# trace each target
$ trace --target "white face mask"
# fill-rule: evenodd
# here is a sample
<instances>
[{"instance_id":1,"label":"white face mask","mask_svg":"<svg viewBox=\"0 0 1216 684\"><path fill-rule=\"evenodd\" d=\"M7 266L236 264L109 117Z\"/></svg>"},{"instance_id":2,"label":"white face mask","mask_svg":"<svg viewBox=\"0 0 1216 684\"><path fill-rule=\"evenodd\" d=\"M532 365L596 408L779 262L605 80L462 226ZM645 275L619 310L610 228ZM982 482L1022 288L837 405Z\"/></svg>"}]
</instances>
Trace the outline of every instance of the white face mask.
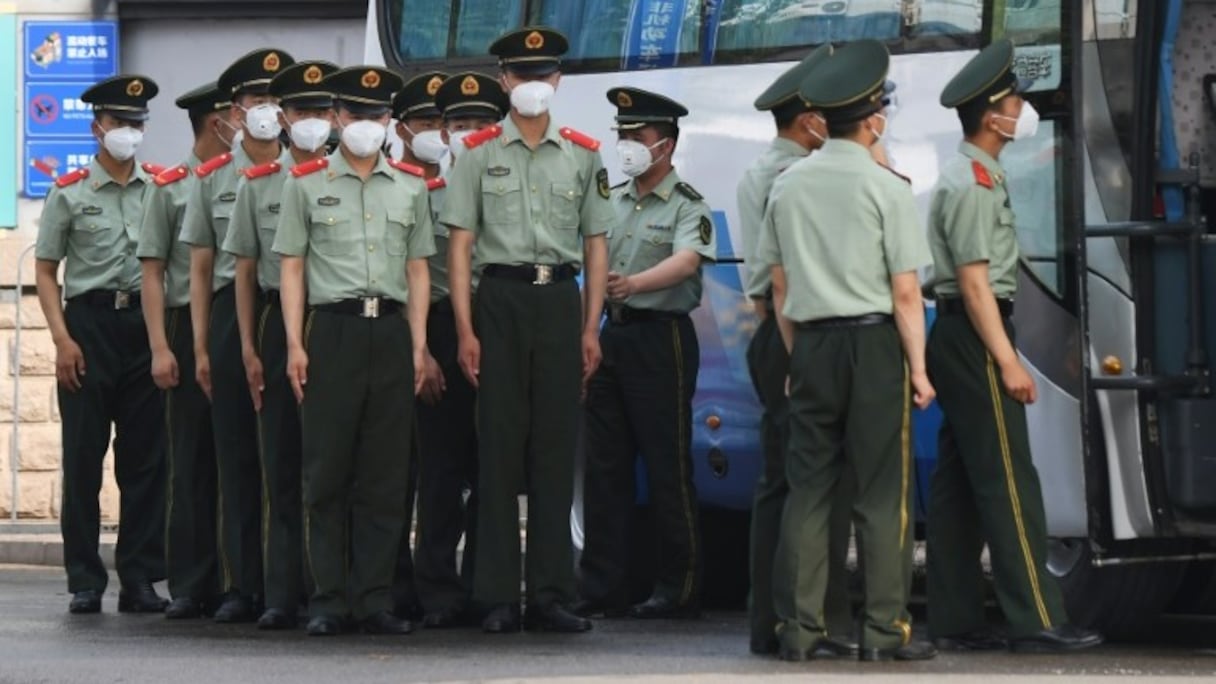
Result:
<instances>
[{"instance_id":1,"label":"white face mask","mask_svg":"<svg viewBox=\"0 0 1216 684\"><path fill-rule=\"evenodd\" d=\"M326 143L331 130L331 125L328 120L319 118L305 118L292 123L290 130L290 136L293 144L297 147L308 152L314 152L322 148Z\"/></svg>"},{"instance_id":2,"label":"white face mask","mask_svg":"<svg viewBox=\"0 0 1216 684\"><path fill-rule=\"evenodd\" d=\"M367 158L377 155L385 141L387 133L386 124L370 120L360 120L344 126L341 132L341 141L350 153L359 158Z\"/></svg>"},{"instance_id":3,"label":"white face mask","mask_svg":"<svg viewBox=\"0 0 1216 684\"><path fill-rule=\"evenodd\" d=\"M428 164L437 164L448 153L448 145L443 142L441 130L428 130L415 133L406 125L405 129L414 135L409 145L410 149L418 160Z\"/></svg>"},{"instance_id":4,"label":"white face mask","mask_svg":"<svg viewBox=\"0 0 1216 684\"><path fill-rule=\"evenodd\" d=\"M245 113L245 128L254 139L268 141L276 139L282 131L278 116L280 111L277 105L266 103L246 109L242 108Z\"/></svg>"},{"instance_id":5,"label":"white face mask","mask_svg":"<svg viewBox=\"0 0 1216 684\"><path fill-rule=\"evenodd\" d=\"M886 115L882 113L878 113L875 115L882 119L883 123L882 131L880 132L872 128L871 131L875 136L874 144L881 142L887 132L888 124L888 119Z\"/></svg>"},{"instance_id":6,"label":"white face mask","mask_svg":"<svg viewBox=\"0 0 1216 684\"><path fill-rule=\"evenodd\" d=\"M467 150L463 140L474 131L472 130L464 130L454 131L448 130L449 142L449 148L453 158L457 158Z\"/></svg>"},{"instance_id":7,"label":"white face mask","mask_svg":"<svg viewBox=\"0 0 1216 684\"><path fill-rule=\"evenodd\" d=\"M630 177L636 177L642 175L659 159L652 158L652 148L668 140L664 138L649 146L633 140L618 140L617 145L617 151L621 164L621 169L624 174Z\"/></svg>"},{"instance_id":8,"label":"white face mask","mask_svg":"<svg viewBox=\"0 0 1216 684\"><path fill-rule=\"evenodd\" d=\"M102 142L106 150L114 159L124 162L133 158L143 138L143 131L127 126L123 126L104 131Z\"/></svg>"},{"instance_id":9,"label":"white face mask","mask_svg":"<svg viewBox=\"0 0 1216 684\"><path fill-rule=\"evenodd\" d=\"M539 117L548 111L550 102L555 92L554 86L544 81L528 81L516 86L511 90L510 97L511 104L520 115L529 118Z\"/></svg>"},{"instance_id":10,"label":"white face mask","mask_svg":"<svg viewBox=\"0 0 1216 684\"><path fill-rule=\"evenodd\" d=\"M806 128L807 133L812 136L818 140L822 143L826 142L826 138L822 135L817 132L814 127L808 124ZM824 121L822 117L818 115L814 115L814 118L819 119L820 121Z\"/></svg>"},{"instance_id":11,"label":"white face mask","mask_svg":"<svg viewBox=\"0 0 1216 684\"><path fill-rule=\"evenodd\" d=\"M1011 140L1023 140L1032 137L1036 134L1040 120L1037 110L1028 102L1023 102L1022 108L1019 115L1016 119L1002 115L994 115L995 118L1016 121L1012 135L998 129L1001 135Z\"/></svg>"}]
</instances>

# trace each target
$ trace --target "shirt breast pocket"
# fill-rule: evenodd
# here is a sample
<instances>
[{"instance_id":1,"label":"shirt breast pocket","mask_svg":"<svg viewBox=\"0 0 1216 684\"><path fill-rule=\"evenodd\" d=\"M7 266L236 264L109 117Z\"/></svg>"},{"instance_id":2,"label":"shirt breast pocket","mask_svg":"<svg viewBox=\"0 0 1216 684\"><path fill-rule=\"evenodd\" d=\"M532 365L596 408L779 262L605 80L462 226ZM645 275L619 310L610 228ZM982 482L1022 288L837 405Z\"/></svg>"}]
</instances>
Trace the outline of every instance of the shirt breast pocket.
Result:
<instances>
[{"instance_id":1,"label":"shirt breast pocket","mask_svg":"<svg viewBox=\"0 0 1216 684\"><path fill-rule=\"evenodd\" d=\"M581 205L582 195L581 188L573 184L554 182L551 187L551 216L554 226L558 228L570 230L577 229L579 222L579 209Z\"/></svg>"},{"instance_id":2,"label":"shirt breast pocket","mask_svg":"<svg viewBox=\"0 0 1216 684\"><path fill-rule=\"evenodd\" d=\"M647 235L639 246L636 260L641 271L656 265L672 255L674 235L668 231L650 230L651 234Z\"/></svg>"},{"instance_id":3,"label":"shirt breast pocket","mask_svg":"<svg viewBox=\"0 0 1216 684\"><path fill-rule=\"evenodd\" d=\"M213 228L216 234L216 245L221 245L225 236L226 236L234 206L233 202L217 202L213 204L212 218Z\"/></svg>"},{"instance_id":4,"label":"shirt breast pocket","mask_svg":"<svg viewBox=\"0 0 1216 684\"><path fill-rule=\"evenodd\" d=\"M113 239L115 227L106 215L99 213L87 213L82 209L77 209L72 218L71 238L78 245L88 247L106 245L110 243Z\"/></svg>"},{"instance_id":5,"label":"shirt breast pocket","mask_svg":"<svg viewBox=\"0 0 1216 684\"><path fill-rule=\"evenodd\" d=\"M389 220L386 224L386 248L388 253L393 256L402 256L407 254L408 250L408 239L414 228L415 224L405 224L397 221Z\"/></svg>"},{"instance_id":6,"label":"shirt breast pocket","mask_svg":"<svg viewBox=\"0 0 1216 684\"><path fill-rule=\"evenodd\" d=\"M482 187L483 215L485 224L519 224L522 220L522 198L521 187L517 181L491 177L483 178Z\"/></svg>"},{"instance_id":7,"label":"shirt breast pocket","mask_svg":"<svg viewBox=\"0 0 1216 684\"><path fill-rule=\"evenodd\" d=\"M357 237L350 215L328 209L314 211L310 217L310 247L323 255L334 256L344 256L352 254L355 250Z\"/></svg>"},{"instance_id":8,"label":"shirt breast pocket","mask_svg":"<svg viewBox=\"0 0 1216 684\"><path fill-rule=\"evenodd\" d=\"M263 250L269 252L272 244L273 244L279 218L279 214L268 207L264 207L258 210L257 217L257 224L259 244Z\"/></svg>"}]
</instances>

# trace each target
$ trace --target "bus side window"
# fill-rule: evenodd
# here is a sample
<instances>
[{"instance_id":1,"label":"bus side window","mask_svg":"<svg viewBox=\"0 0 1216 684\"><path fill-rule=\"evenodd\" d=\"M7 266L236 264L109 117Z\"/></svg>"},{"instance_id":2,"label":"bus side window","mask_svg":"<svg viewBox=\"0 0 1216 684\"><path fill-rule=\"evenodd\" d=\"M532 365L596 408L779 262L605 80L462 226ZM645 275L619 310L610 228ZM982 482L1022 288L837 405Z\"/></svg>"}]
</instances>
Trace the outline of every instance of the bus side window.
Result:
<instances>
[{"instance_id":1,"label":"bus side window","mask_svg":"<svg viewBox=\"0 0 1216 684\"><path fill-rule=\"evenodd\" d=\"M523 0L392 0L386 3L390 17L390 27L395 28L394 41L399 60L404 63L434 61L440 61L453 57L482 57L493 40L506 31L517 26L523 10ZM452 27L453 16L457 17L456 26Z\"/></svg>"}]
</instances>

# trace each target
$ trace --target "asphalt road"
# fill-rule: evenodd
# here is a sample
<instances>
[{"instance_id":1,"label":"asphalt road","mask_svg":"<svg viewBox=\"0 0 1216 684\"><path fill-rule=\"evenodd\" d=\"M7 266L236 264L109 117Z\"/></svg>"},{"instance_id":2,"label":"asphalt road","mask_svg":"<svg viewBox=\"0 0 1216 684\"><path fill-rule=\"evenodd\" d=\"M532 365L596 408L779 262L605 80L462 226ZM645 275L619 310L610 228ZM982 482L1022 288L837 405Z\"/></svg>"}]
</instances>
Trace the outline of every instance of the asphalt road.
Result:
<instances>
[{"instance_id":1,"label":"asphalt road","mask_svg":"<svg viewBox=\"0 0 1216 684\"><path fill-rule=\"evenodd\" d=\"M68 597L60 569L0 565L0 682L153 682L173 684L229 682L447 682L451 681L642 682L717 684L752 680L806 682L856 681L863 674L866 682L1029 681L1044 679L1082 683L1106 678L1153 677L1166 681L1216 677L1216 620L1171 617L1152 627L1153 643L1110 645L1088 652L1066 656L1015 656L1008 654L944 654L929 662L869 664L821 661L809 664L788 664L748 654L744 615L718 612L696 622L598 621L594 632L578 636L527 634L494 637L472 630L420 632L408 637L347 636L327 639L308 638L301 630L285 633L263 633L248 625L218 625L207 621L169 622L160 617L116 614L116 589L106 593L103 615L71 616L66 611Z\"/></svg>"}]
</instances>

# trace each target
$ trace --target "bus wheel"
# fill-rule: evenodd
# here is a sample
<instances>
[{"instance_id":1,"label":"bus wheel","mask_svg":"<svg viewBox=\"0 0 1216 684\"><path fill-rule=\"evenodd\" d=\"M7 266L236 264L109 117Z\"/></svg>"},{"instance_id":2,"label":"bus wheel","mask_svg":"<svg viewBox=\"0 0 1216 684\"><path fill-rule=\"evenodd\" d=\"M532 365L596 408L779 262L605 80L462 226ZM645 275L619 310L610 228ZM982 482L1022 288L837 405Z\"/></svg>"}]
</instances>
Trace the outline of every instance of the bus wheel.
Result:
<instances>
[{"instance_id":1,"label":"bus wheel","mask_svg":"<svg viewBox=\"0 0 1216 684\"><path fill-rule=\"evenodd\" d=\"M1097 629L1113 640L1125 640L1143 636L1152 626L1155 619L1175 595L1186 566L1181 563L1140 563L1099 568L1093 566L1093 551L1087 539L1053 539L1049 541L1047 567L1059 582L1069 620L1075 624ZM1132 543L1119 555L1136 556L1136 544Z\"/></svg>"},{"instance_id":2,"label":"bus wheel","mask_svg":"<svg viewBox=\"0 0 1216 684\"><path fill-rule=\"evenodd\" d=\"M1196 561L1186 565L1182 581L1168 609L1171 612L1199 615L1216 615L1216 561Z\"/></svg>"}]
</instances>

